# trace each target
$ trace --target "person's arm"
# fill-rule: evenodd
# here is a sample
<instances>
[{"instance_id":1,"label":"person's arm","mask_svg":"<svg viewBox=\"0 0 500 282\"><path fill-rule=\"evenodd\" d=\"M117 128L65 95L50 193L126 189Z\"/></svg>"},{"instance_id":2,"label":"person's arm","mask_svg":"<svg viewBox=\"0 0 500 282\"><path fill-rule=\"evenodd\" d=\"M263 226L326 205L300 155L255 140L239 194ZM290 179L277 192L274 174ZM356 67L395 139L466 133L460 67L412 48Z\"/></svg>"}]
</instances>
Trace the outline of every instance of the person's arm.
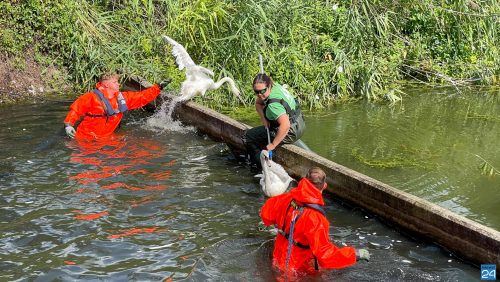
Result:
<instances>
[{"instance_id":1,"label":"person's arm","mask_svg":"<svg viewBox=\"0 0 500 282\"><path fill-rule=\"evenodd\" d=\"M271 197L266 201L261 210L260 215L263 222L266 226L270 226L271 225L276 224L276 209L275 211L276 204L278 197Z\"/></svg>"},{"instance_id":2,"label":"person's arm","mask_svg":"<svg viewBox=\"0 0 500 282\"><path fill-rule=\"evenodd\" d=\"M356 253L354 247L345 247L339 248L330 241L328 232L329 224L325 217L319 214L316 214L310 217L310 222L308 226L312 226L306 234L307 239L310 246L311 250L317 259L320 267L327 268L341 268L350 266L356 263Z\"/></svg>"},{"instance_id":3,"label":"person's arm","mask_svg":"<svg viewBox=\"0 0 500 282\"><path fill-rule=\"evenodd\" d=\"M255 107L258 114L261 120L261 122L265 127L269 127L269 123L268 122L265 118L265 115L264 110L265 104L263 100L257 97L256 100Z\"/></svg>"},{"instance_id":4,"label":"person's arm","mask_svg":"<svg viewBox=\"0 0 500 282\"><path fill-rule=\"evenodd\" d=\"M266 146L267 151L268 150L273 150L281 143L288 133L290 128L290 122L289 118L287 114L282 114L282 115L278 117L277 121L279 124L278 130L276 135L271 143Z\"/></svg>"},{"instance_id":5,"label":"person's arm","mask_svg":"<svg viewBox=\"0 0 500 282\"><path fill-rule=\"evenodd\" d=\"M136 92L122 92L123 95L126 101L128 109L130 110L138 108L144 106L156 98L160 93L160 88L158 84L155 84L155 85L142 91Z\"/></svg>"},{"instance_id":6,"label":"person's arm","mask_svg":"<svg viewBox=\"0 0 500 282\"><path fill-rule=\"evenodd\" d=\"M71 138L75 138L76 132L74 125L77 120L88 112L93 103L92 98L93 98L93 94L86 93L73 102L67 115L64 121L64 126L66 134Z\"/></svg>"},{"instance_id":7,"label":"person's arm","mask_svg":"<svg viewBox=\"0 0 500 282\"><path fill-rule=\"evenodd\" d=\"M75 122L88 112L93 102L92 99L92 93L86 93L74 101L70 107L70 109L64 121L64 125L67 126L74 126Z\"/></svg>"}]
</instances>

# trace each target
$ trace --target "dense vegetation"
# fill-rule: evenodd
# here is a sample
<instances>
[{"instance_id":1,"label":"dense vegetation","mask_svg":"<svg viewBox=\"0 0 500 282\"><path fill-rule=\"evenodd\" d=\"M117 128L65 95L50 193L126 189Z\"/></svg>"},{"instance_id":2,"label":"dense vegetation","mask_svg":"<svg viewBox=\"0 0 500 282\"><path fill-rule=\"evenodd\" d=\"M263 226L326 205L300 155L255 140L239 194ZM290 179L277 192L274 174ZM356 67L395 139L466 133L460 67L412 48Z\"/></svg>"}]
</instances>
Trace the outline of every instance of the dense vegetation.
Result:
<instances>
[{"instance_id":1,"label":"dense vegetation","mask_svg":"<svg viewBox=\"0 0 500 282\"><path fill-rule=\"evenodd\" d=\"M302 100L314 107L353 97L363 97L376 100L383 98L393 100L398 98L401 81L416 81L426 83L444 83L456 86L467 84L500 84L500 60L499 43L500 3L496 0L432 0L412 1L364 0L339 1L319 0L251 0L245 1L223 0L47 0L7 0L0 3L0 51L10 57L20 56L31 48L40 62L66 68L68 76L64 79L87 88L92 87L97 76L104 70L114 69L128 75L136 74L153 81L169 76L181 82L184 74L176 69L167 45L161 39L161 34L167 34L183 44L196 62L214 70L217 77L232 76L245 93L245 99L252 100L251 80L259 70L258 54L263 54L265 70L277 81L288 84ZM215 100L226 101L227 93L218 93Z\"/></svg>"}]
</instances>

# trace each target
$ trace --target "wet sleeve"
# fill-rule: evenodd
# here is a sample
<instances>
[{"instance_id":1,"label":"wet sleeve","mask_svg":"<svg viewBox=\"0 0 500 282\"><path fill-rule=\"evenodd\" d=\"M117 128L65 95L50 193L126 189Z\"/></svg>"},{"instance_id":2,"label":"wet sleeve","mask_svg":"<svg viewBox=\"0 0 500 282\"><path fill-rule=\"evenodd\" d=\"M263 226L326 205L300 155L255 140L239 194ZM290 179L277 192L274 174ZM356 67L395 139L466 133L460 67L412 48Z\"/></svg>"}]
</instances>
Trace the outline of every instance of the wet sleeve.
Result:
<instances>
[{"instance_id":1,"label":"wet sleeve","mask_svg":"<svg viewBox=\"0 0 500 282\"><path fill-rule=\"evenodd\" d=\"M266 226L270 226L271 225L276 224L276 212L275 208L276 206L276 202L278 197L271 197L266 201L261 210L260 214L263 221Z\"/></svg>"},{"instance_id":2,"label":"wet sleeve","mask_svg":"<svg viewBox=\"0 0 500 282\"><path fill-rule=\"evenodd\" d=\"M324 216L317 214L310 217L310 226L314 226L314 228L310 228L306 234L311 250L317 259L320 267L325 268L341 268L350 266L356 263L356 258L355 249L351 247L345 247L339 248L330 241L328 232L329 224Z\"/></svg>"},{"instance_id":3,"label":"wet sleeve","mask_svg":"<svg viewBox=\"0 0 500 282\"><path fill-rule=\"evenodd\" d=\"M70 107L70 109L64 121L65 124L69 124L73 126L76 121L82 116L86 114L89 110L92 104L91 96L88 93L81 96L76 100L74 101Z\"/></svg>"},{"instance_id":4,"label":"wet sleeve","mask_svg":"<svg viewBox=\"0 0 500 282\"><path fill-rule=\"evenodd\" d=\"M160 89L157 83L151 87L142 91L136 92L122 92L123 95L126 101L128 109L130 110L138 108L144 106L155 99L159 94L161 90Z\"/></svg>"}]
</instances>

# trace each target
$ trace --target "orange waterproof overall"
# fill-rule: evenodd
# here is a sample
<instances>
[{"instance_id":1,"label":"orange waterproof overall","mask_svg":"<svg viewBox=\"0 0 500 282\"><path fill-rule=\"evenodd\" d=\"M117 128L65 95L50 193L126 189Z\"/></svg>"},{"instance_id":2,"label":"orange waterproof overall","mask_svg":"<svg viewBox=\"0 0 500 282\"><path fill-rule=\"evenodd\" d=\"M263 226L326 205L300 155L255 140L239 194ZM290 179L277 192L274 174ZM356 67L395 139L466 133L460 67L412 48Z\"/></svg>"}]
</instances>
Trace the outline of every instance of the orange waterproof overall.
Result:
<instances>
[{"instance_id":1,"label":"orange waterproof overall","mask_svg":"<svg viewBox=\"0 0 500 282\"><path fill-rule=\"evenodd\" d=\"M74 123L83 116L83 119L76 129L76 138L87 139L95 139L105 137L111 135L119 125L124 113L120 112L111 116L107 116L104 104L94 92L88 92L81 96L70 106L70 110L63 123L74 126ZM155 99L160 94L160 89L157 84L145 90L138 92L121 92L129 110L135 109L143 106ZM119 93L110 93L100 82L96 84L96 88L102 92L109 101L113 109L117 110L118 106L117 97Z\"/></svg>"},{"instance_id":2,"label":"orange waterproof overall","mask_svg":"<svg viewBox=\"0 0 500 282\"><path fill-rule=\"evenodd\" d=\"M304 208L303 212L300 217L296 222L293 234L293 240L301 245L310 247L308 248L302 248L293 244L288 266L289 274L295 272L304 273L315 273L314 260L315 256L320 268L341 268L350 266L356 263L356 256L354 247L344 247L340 248L331 243L328 235L329 223L325 216L319 211L312 208ZM261 211L261 217L265 225L276 225L280 230L286 225L284 232L289 235L291 219L295 209L289 208L292 199L299 205L306 203L315 204L323 206L324 202L321 193L308 179L304 178L299 182L298 187L291 190L290 192L273 197L266 201ZM285 273L286 261L289 242L285 236L279 233L276 238L273 254L273 265Z\"/></svg>"}]
</instances>

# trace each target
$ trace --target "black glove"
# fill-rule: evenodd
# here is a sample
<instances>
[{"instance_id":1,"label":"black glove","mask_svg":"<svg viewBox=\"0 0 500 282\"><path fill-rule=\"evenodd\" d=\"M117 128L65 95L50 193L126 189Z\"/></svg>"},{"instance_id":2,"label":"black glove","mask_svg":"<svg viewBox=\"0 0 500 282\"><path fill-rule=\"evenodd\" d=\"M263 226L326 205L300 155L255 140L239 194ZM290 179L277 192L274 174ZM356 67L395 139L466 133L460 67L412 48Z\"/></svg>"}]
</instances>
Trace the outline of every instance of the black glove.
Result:
<instances>
[{"instance_id":1,"label":"black glove","mask_svg":"<svg viewBox=\"0 0 500 282\"><path fill-rule=\"evenodd\" d=\"M165 87L170 83L171 83L172 80L171 79L167 79L165 80L164 80L158 83L158 85L161 91L162 89L163 91L164 86Z\"/></svg>"}]
</instances>

